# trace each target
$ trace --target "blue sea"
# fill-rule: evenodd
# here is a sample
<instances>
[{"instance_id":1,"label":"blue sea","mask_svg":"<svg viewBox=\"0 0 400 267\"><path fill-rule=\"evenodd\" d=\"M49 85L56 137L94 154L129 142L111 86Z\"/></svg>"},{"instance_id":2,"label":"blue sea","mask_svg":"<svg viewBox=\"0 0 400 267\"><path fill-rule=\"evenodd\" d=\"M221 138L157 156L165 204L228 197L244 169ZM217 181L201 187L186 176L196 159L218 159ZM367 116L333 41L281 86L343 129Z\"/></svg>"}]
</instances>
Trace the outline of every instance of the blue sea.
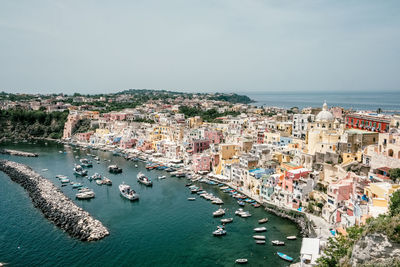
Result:
<instances>
[{"instance_id":1,"label":"blue sea","mask_svg":"<svg viewBox=\"0 0 400 267\"><path fill-rule=\"evenodd\" d=\"M342 107L346 109L361 110L375 111L380 107L384 112L393 113L400 113L400 91L398 92L335 92L331 93L313 92L261 92L248 92L244 93L252 99L256 101L253 105L262 106L270 106L286 108L297 107L301 108L310 107L322 107L323 102L326 100L329 107L338 106Z\"/></svg>"}]
</instances>

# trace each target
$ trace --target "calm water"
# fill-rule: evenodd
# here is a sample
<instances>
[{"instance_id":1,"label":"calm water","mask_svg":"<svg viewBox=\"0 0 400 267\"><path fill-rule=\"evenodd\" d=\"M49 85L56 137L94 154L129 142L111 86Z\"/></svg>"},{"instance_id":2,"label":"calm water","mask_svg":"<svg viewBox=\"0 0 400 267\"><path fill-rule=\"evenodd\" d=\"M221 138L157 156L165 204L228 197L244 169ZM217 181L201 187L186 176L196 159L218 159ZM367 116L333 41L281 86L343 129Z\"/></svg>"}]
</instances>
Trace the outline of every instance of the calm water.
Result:
<instances>
[{"instance_id":1,"label":"calm water","mask_svg":"<svg viewBox=\"0 0 400 267\"><path fill-rule=\"evenodd\" d=\"M282 92L284 93L275 92L255 93L247 92L246 94L252 99L256 101L255 105L276 106L284 108L299 107L299 108L310 107L322 107L323 102L326 100L329 106L340 106L347 109L351 108L354 110L370 110L375 111L379 108L386 110L400 112L400 92L379 92L375 93L367 92L354 92L326 93L315 92L313 93L308 92L304 93L294 92Z\"/></svg>"},{"instance_id":2,"label":"calm water","mask_svg":"<svg viewBox=\"0 0 400 267\"><path fill-rule=\"evenodd\" d=\"M99 155L102 162L89 169L89 176L96 172L105 174L108 163L103 160L108 159L122 167L124 172L118 175L106 174L113 182L113 186L100 186L83 178L74 178L72 169L76 160L75 155L86 157L86 151L73 148L65 148L61 145L40 143L36 144L7 144L5 147L40 153L39 158L23 158L0 155L0 158L7 158L29 165L59 186L59 182L55 175L64 174L73 180L77 180L94 189L97 198L87 201L79 201L74 198L76 191L69 186L62 187L62 191L79 205L101 221L110 230L110 235L101 241L89 243L81 242L71 238L44 218L40 211L34 208L27 194L19 185L14 183L4 173L0 172L0 262L10 263L11 266L146 266L233 266L236 258L248 258L251 266L285 266L289 265L275 255L278 250L298 259L302 239L289 242L283 247L273 247L268 242L277 239L283 240L286 236L300 234L295 225L289 221L267 213L260 208L246 207L253 216L249 218L238 218L233 212L239 207L230 196L219 191L218 187L201 184L204 189L222 198L228 211L226 217L234 217L234 222L226 226L228 234L221 238L211 236L220 219L213 218L211 213L219 207L189 192L185 185L187 179L171 177L165 172L144 170L144 163L138 163L139 168L135 168L133 162L129 162L121 157L115 157L110 153L94 151L88 153ZM268 217L269 221L265 226L269 229L266 233L267 245L256 245L252 237L254 227L258 226L257 220L263 217ZM123 181L131 185L140 195L140 200L136 202L127 201L119 195L118 185ZM154 187L148 188L137 183L136 174L141 170L153 178ZM168 179L162 180L155 179L160 175L166 175ZM186 201L190 196L196 196L196 201ZM67 152L60 155L59 149ZM45 168L50 169L46 172L41 172Z\"/></svg>"}]
</instances>

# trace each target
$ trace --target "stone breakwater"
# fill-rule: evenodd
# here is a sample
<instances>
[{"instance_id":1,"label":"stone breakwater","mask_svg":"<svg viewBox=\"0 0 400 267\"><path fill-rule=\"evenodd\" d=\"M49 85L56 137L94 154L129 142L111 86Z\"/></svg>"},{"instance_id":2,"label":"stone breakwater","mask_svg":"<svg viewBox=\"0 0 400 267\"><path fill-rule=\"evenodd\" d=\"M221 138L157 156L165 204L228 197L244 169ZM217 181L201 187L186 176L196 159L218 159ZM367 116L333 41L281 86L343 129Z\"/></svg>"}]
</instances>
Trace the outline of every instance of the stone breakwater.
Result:
<instances>
[{"instance_id":1,"label":"stone breakwater","mask_svg":"<svg viewBox=\"0 0 400 267\"><path fill-rule=\"evenodd\" d=\"M34 171L28 166L15 162L4 160L0 160L0 170L6 173L14 182L18 183L28 192L33 204L36 208L40 209L46 218L65 231L72 237L85 241L93 241L102 239L109 234L107 228L103 226L101 222L95 219L86 211L79 207L70 199L66 196L51 182Z\"/></svg>"},{"instance_id":2,"label":"stone breakwater","mask_svg":"<svg viewBox=\"0 0 400 267\"><path fill-rule=\"evenodd\" d=\"M15 156L32 157L38 157L38 154L34 153L27 152L15 150L5 149L0 149L0 154L6 154Z\"/></svg>"}]
</instances>

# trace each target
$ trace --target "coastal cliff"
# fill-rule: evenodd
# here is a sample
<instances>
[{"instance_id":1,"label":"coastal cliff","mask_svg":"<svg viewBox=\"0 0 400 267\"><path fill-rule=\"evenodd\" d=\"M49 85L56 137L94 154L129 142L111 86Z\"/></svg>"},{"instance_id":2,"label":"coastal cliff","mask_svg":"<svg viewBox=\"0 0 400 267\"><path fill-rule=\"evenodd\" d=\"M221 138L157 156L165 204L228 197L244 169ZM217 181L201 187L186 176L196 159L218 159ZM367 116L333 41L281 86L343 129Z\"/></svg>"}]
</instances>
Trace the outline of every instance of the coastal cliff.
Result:
<instances>
[{"instance_id":1,"label":"coastal cliff","mask_svg":"<svg viewBox=\"0 0 400 267\"><path fill-rule=\"evenodd\" d=\"M41 210L44 216L73 237L85 241L93 241L102 239L109 234L107 228L103 226L101 222L93 218L90 214L79 207L70 199L66 196L51 182L35 172L28 166L15 162L4 160L0 160L0 170L4 172L15 182L21 185L28 193L35 207Z\"/></svg>"}]
</instances>

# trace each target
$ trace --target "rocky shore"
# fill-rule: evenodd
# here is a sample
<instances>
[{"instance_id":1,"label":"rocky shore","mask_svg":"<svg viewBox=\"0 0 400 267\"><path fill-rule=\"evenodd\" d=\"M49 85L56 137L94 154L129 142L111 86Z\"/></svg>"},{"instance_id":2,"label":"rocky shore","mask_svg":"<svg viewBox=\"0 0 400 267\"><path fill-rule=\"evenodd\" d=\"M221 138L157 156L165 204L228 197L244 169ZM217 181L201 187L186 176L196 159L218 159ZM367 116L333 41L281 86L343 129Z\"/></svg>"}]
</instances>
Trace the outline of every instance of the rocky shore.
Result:
<instances>
[{"instance_id":1,"label":"rocky shore","mask_svg":"<svg viewBox=\"0 0 400 267\"><path fill-rule=\"evenodd\" d=\"M79 207L70 199L66 196L51 182L34 171L28 166L15 162L4 160L0 160L0 170L4 172L15 182L20 184L28 192L33 204L36 208L40 209L46 218L65 231L72 237L85 241L93 241L102 239L109 234L107 228L103 226L101 222L93 218L90 214Z\"/></svg>"},{"instance_id":2,"label":"rocky shore","mask_svg":"<svg viewBox=\"0 0 400 267\"><path fill-rule=\"evenodd\" d=\"M296 212L292 210L289 210L279 207L273 205L265 204L265 210L278 216L284 218L288 219L292 221L297 224L300 230L303 237L316 237L315 229L314 228L311 221L309 220L308 219L304 213Z\"/></svg>"},{"instance_id":3,"label":"rocky shore","mask_svg":"<svg viewBox=\"0 0 400 267\"><path fill-rule=\"evenodd\" d=\"M38 157L38 155L37 153L33 153L21 151L16 150L4 149L0 149L0 154L6 154L15 156L30 157Z\"/></svg>"}]
</instances>

